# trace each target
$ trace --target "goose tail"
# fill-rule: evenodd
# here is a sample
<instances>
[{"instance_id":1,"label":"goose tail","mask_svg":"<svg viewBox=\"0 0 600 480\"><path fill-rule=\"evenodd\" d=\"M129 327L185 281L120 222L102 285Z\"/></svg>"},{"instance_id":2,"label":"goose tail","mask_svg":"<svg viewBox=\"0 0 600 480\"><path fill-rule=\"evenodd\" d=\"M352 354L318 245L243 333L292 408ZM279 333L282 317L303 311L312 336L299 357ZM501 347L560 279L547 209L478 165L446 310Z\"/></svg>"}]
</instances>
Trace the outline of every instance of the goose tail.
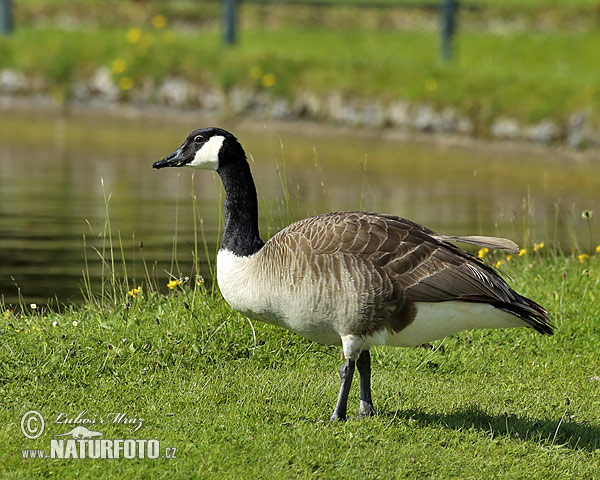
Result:
<instances>
[{"instance_id":1,"label":"goose tail","mask_svg":"<svg viewBox=\"0 0 600 480\"><path fill-rule=\"evenodd\" d=\"M534 329L541 334L552 335L555 329L554 325L550 322L547 311L540 305L526 297L516 294L516 298L509 302L498 302L492 304L497 308L515 316L527 323L529 327Z\"/></svg>"}]
</instances>

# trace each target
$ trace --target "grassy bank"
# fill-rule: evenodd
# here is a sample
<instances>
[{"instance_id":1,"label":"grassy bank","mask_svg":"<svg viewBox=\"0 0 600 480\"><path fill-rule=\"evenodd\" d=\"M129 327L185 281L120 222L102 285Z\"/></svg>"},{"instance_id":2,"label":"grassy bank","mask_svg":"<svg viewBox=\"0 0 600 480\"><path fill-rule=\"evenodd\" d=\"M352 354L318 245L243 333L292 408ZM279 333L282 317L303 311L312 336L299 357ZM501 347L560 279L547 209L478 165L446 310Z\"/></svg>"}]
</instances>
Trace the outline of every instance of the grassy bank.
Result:
<instances>
[{"instance_id":1,"label":"grassy bank","mask_svg":"<svg viewBox=\"0 0 600 480\"><path fill-rule=\"evenodd\" d=\"M59 314L28 306L12 311L0 306L0 397L4 406L0 412L0 472L4 478L52 477L109 478L215 477L224 478L509 478L593 478L600 467L600 380L597 312L600 257L556 256L539 248L521 256L489 258L504 261L502 268L515 279L515 288L546 306L557 328L557 335L545 338L529 330L465 332L436 343L436 350L376 348L374 355L374 401L379 414L371 419L328 425L338 386L339 349L317 345L275 327L253 324L230 309L221 298L200 284L176 285L168 296L157 295L143 285L124 291L114 307L87 304ZM161 447L176 447L176 459L86 460L23 459L21 449L47 449L52 436L66 433L74 426L56 421L81 414L98 422L86 426L108 438L160 439ZM21 433L20 420L27 410L38 410L47 422L40 438L30 441ZM135 420L131 425L113 421L115 411ZM357 408L357 390L352 391L350 409Z\"/></svg>"},{"instance_id":2,"label":"grassy bank","mask_svg":"<svg viewBox=\"0 0 600 480\"><path fill-rule=\"evenodd\" d=\"M0 38L0 69L11 68L31 79L21 90L20 95L36 88L49 94L58 102L69 101L78 86L90 81L101 66L109 70L121 100L161 101L156 95L144 93L153 85L157 88L165 78L182 78L203 90L210 89L227 93L235 86L292 102L309 92L319 98L323 109L330 95L335 94L347 99L389 103L397 100L430 105L439 111L447 107L471 120L475 133L485 134L494 120L507 116L527 125L549 119L565 129L573 112L583 114L596 130L600 121L599 71L592 60L600 49L600 32L592 30L581 32L524 32L507 35L472 31L462 31L456 40L457 61L445 64L439 60L438 35L433 32L377 30L244 30L239 46L225 49L217 32L163 28L113 28L67 31L21 28L10 37ZM189 98L190 107L203 100Z\"/></svg>"}]
</instances>

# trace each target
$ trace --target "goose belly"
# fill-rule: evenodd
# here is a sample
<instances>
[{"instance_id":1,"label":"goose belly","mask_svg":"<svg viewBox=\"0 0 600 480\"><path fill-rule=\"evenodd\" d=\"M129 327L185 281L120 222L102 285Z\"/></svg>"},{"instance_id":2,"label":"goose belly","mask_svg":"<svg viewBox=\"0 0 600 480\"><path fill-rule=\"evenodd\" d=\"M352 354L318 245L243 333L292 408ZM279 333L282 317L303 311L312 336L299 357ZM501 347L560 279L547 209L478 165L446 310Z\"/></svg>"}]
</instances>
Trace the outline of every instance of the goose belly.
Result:
<instances>
[{"instance_id":1,"label":"goose belly","mask_svg":"<svg viewBox=\"0 0 600 480\"><path fill-rule=\"evenodd\" d=\"M417 313L412 323L402 330L393 334L381 331L379 336L374 338L373 344L383 344L392 346L405 347L416 346L446 337L464 330L488 328L503 328L522 327L527 324L516 317L489 304L457 301L448 301L444 302L415 302Z\"/></svg>"}]
</instances>

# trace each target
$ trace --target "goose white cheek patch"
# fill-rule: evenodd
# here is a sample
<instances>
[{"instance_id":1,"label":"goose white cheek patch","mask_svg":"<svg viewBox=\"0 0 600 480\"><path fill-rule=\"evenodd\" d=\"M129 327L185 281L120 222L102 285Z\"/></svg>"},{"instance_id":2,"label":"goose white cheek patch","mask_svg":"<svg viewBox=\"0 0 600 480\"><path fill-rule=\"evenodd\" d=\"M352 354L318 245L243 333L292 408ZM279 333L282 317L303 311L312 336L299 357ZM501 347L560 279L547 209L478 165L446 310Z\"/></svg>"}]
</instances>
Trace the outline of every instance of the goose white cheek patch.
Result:
<instances>
[{"instance_id":1,"label":"goose white cheek patch","mask_svg":"<svg viewBox=\"0 0 600 480\"><path fill-rule=\"evenodd\" d=\"M187 165L189 166L201 169L210 170L216 170L218 167L218 158L219 152L226 137L220 136L213 136L197 151L193 160Z\"/></svg>"}]
</instances>

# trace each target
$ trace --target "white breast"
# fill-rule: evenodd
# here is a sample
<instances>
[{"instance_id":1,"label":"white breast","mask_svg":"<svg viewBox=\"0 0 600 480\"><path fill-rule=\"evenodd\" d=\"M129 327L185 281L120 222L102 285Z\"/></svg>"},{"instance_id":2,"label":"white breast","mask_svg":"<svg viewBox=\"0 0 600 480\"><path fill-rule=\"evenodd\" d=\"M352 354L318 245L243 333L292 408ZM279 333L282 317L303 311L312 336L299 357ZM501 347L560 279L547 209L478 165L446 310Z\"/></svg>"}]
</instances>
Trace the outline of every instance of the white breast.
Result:
<instances>
[{"instance_id":1,"label":"white breast","mask_svg":"<svg viewBox=\"0 0 600 480\"><path fill-rule=\"evenodd\" d=\"M263 263L260 252L250 256L240 257L227 250L219 250L217 257L217 282L224 298L230 306L244 315L289 329L311 340L326 344L341 344L341 339L336 327L336 318L323 311L331 309L331 299L316 294L310 279L293 282L286 274L285 269L269 268L268 264Z\"/></svg>"},{"instance_id":2,"label":"white breast","mask_svg":"<svg viewBox=\"0 0 600 480\"><path fill-rule=\"evenodd\" d=\"M221 249L218 253L217 258L217 281L222 294L224 298L231 307L249 316L257 316L265 313L268 308L268 300L265 296L262 284L257 277L258 272L255 266L255 255L247 256L237 256L230 251Z\"/></svg>"}]
</instances>

